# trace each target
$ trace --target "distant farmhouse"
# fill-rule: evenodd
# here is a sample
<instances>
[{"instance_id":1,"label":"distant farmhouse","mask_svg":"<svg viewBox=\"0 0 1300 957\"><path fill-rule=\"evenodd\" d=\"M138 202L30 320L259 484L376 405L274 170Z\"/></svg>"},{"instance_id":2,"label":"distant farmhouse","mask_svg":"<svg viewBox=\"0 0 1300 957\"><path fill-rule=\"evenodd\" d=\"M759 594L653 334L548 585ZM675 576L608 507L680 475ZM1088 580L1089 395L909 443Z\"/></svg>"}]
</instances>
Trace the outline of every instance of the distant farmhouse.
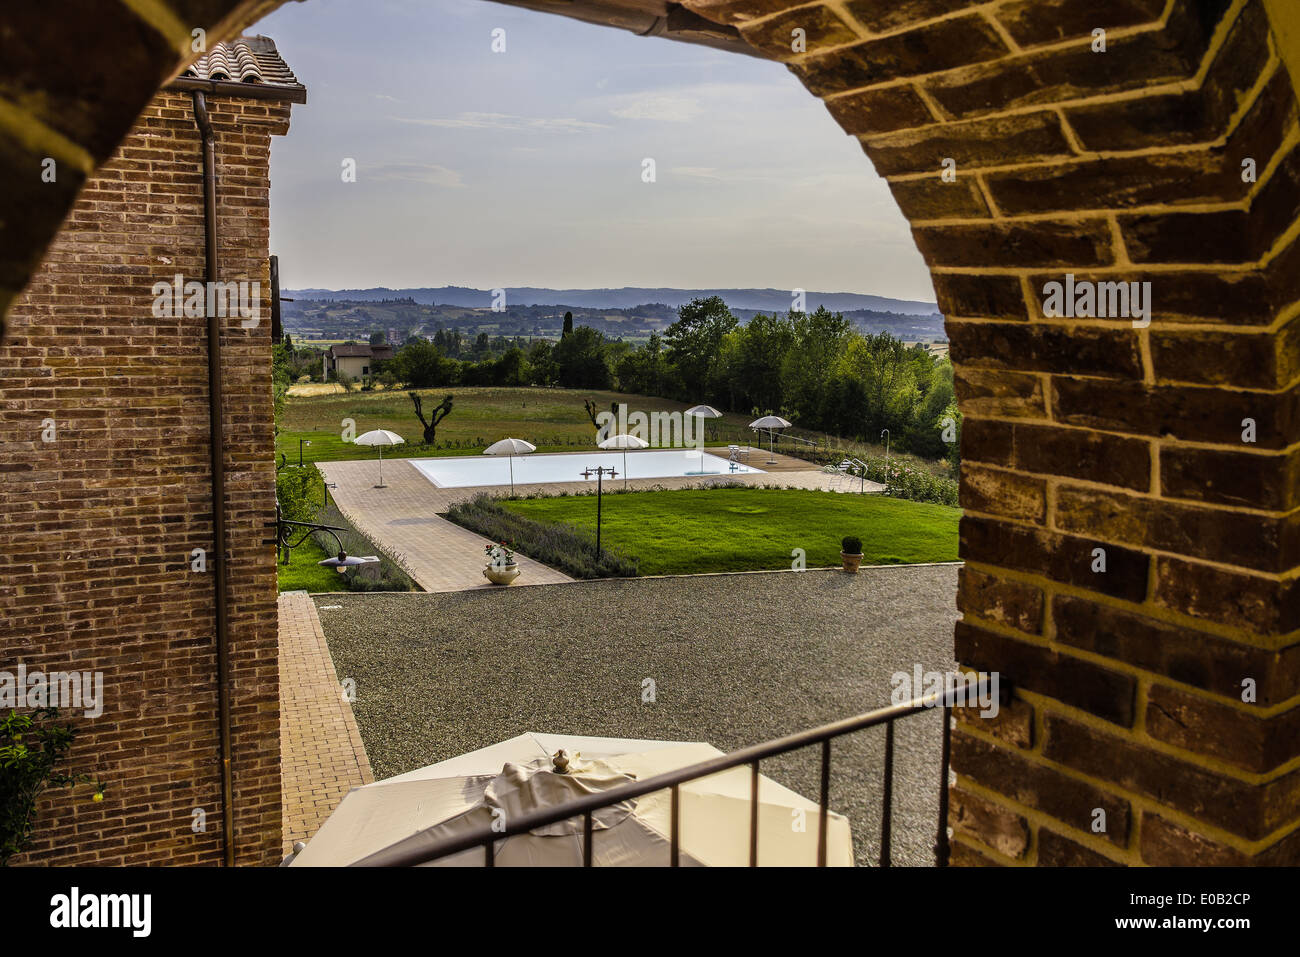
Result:
<instances>
[{"instance_id":1,"label":"distant farmhouse","mask_svg":"<svg viewBox=\"0 0 1300 957\"><path fill-rule=\"evenodd\" d=\"M391 345L343 344L331 346L324 354L323 363L323 377L326 382L337 378L340 373L350 378L358 379L372 374L374 362L392 359L395 351Z\"/></svg>"}]
</instances>

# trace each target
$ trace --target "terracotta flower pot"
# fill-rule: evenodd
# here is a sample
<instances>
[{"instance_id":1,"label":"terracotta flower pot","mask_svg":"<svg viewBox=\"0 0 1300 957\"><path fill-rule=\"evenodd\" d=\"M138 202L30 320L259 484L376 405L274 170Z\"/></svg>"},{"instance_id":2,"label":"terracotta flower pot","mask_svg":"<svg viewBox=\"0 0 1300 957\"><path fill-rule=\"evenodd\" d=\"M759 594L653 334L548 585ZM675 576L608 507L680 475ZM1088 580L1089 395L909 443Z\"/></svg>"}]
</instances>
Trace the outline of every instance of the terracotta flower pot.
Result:
<instances>
[{"instance_id":1,"label":"terracotta flower pot","mask_svg":"<svg viewBox=\"0 0 1300 957\"><path fill-rule=\"evenodd\" d=\"M857 574L863 558L863 554L849 554L840 552L843 564L843 570Z\"/></svg>"},{"instance_id":2,"label":"terracotta flower pot","mask_svg":"<svg viewBox=\"0 0 1300 957\"><path fill-rule=\"evenodd\" d=\"M492 583L498 585L509 585L520 575L520 566L516 563L512 562L503 565L489 564L484 567L483 574Z\"/></svg>"}]
</instances>

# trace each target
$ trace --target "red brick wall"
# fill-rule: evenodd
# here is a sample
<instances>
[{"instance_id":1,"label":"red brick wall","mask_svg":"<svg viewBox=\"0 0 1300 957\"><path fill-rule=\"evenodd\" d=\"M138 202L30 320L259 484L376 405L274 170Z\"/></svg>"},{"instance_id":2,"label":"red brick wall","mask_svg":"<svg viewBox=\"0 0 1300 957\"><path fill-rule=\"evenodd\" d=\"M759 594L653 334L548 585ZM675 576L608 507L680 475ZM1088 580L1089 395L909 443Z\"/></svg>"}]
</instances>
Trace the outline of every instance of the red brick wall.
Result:
<instances>
[{"instance_id":1,"label":"red brick wall","mask_svg":"<svg viewBox=\"0 0 1300 957\"><path fill-rule=\"evenodd\" d=\"M163 92L155 97L111 159L91 178L37 274L12 309L0 356L0 509L7 526L0 555L0 618L5 622L4 667L103 671L106 703L101 718L73 717L79 732L71 761L108 785L102 804L60 790L42 801L35 845L23 860L30 863L220 863L222 835L218 740L206 319L153 317L153 283L175 276L205 281L200 141L189 95ZM280 847L280 805L276 593L273 550L261 544L274 517L269 311L264 305L258 326L244 330L238 317L222 320L231 609L233 753L238 863L274 863ZM268 295L270 136L288 131L289 105L213 96L208 99L217 141L219 270L221 280L260 280ZM209 551L207 574L189 570L194 547ZM58 424L55 442L41 441L42 420ZM194 808L206 812L206 832L192 831Z\"/></svg>"},{"instance_id":2,"label":"red brick wall","mask_svg":"<svg viewBox=\"0 0 1300 957\"><path fill-rule=\"evenodd\" d=\"M1014 703L994 722L963 713L953 736L955 863L1099 864L1300 863L1300 457L1300 236L1300 131L1295 93L1264 5L1258 0L852 0L798 7L776 0L687 0L692 10L736 26L751 42L787 63L885 175L933 274L950 338L964 425L958 660L1015 682ZM1045 316L1042 289L1068 272L1083 280L1150 281L1154 308L1149 328L1123 320ZM807 35L807 51L791 50L796 28ZM1092 49L1096 28L1106 29L1106 51ZM946 157L957 163L952 183L940 176ZM1106 572L1092 569L1097 548L1105 550ZM1247 157L1255 162L1255 181L1242 176ZM1258 695L1243 701L1248 679Z\"/></svg>"},{"instance_id":3,"label":"red brick wall","mask_svg":"<svg viewBox=\"0 0 1300 957\"><path fill-rule=\"evenodd\" d=\"M930 267L948 326L964 418L960 660L1015 681L1015 700L994 723L963 716L954 737L956 864L1300 863L1300 321L1300 135L1293 75L1300 76L1300 11L1284 0L686 0L688 9L736 28L755 47L788 64L885 176ZM79 487L60 483L62 450L30 448L0 503L21 545L4 553L6 602L28 587L45 595L52 612L25 611L27 634L56 635L70 613L133 651L151 639L85 605L91 579L111 604L114 581L154 570L147 588L185 579L160 563L91 568L72 548L54 550L48 531L104 520L73 497L100 493L111 441L133 469L116 494L141 501L122 542L171 553L169 515L201 495L203 408L166 406L156 385L123 397L189 437L152 470L96 400L119 369L161 376L168 366L145 362L121 325L111 353L102 351L121 303L95 305L65 285L57 317L45 277L25 300L0 371L24 377L3 393L4 438L30 443L43 407L56 403L101 438L79 450L93 475ZM90 169L188 40L174 23L207 25L213 41L275 7L275 0L173 1L148 11L154 30L122 4L67 25L20 6L4 14L24 43L0 58L0 79L33 135ZM79 175L42 195L22 185L42 153L29 141L0 154L11 189L0 196L0 309L21 285ZM1069 272L1081 279L1152 281L1152 324L1044 316L1041 288ZM247 594L258 628L242 634L241 654L270 653L270 574ZM201 340L176 332L170 355L201 397ZM215 801L215 767L196 718L195 727L194 789ZM102 70L92 56L69 71L59 52L136 49L140 61ZM175 609L159 597L147 627L172 635ZM87 396L49 388L55 374L73 383L98 367ZM273 709L274 679L237 697ZM101 554L119 543L100 525L92 541ZM32 309L45 308L45 332L31 332ZM242 426L270 430L266 407ZM56 248L66 264L76 241L65 233ZM1107 571L1093 572L1093 549L1105 548ZM953 183L939 177L945 157L957 163ZM1092 50L1093 30L1106 30L1106 52ZM273 802L255 769L248 787ZM257 533L247 525L240 546L256 550ZM1242 160L1255 160L1255 181L1242 179ZM175 225L198 242L195 219Z\"/></svg>"}]
</instances>

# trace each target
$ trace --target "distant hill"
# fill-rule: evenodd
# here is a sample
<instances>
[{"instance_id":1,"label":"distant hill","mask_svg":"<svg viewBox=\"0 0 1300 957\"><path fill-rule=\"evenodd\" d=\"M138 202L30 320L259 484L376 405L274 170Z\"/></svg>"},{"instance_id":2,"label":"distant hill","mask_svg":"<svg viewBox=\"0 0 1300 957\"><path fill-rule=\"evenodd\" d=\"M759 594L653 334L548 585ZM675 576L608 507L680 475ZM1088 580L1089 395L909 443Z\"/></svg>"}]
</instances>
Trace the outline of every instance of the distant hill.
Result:
<instances>
[{"instance_id":1,"label":"distant hill","mask_svg":"<svg viewBox=\"0 0 1300 957\"><path fill-rule=\"evenodd\" d=\"M792 307L791 291L775 289L696 289L625 287L614 289L550 289L531 287L506 287L506 304L513 306L535 305L625 309L656 302L675 308L693 299L719 295L734 309L784 313ZM317 301L341 300L360 302L410 298L417 303L488 309L492 304L492 291L454 286L392 289L385 287L340 290L314 289L284 290L284 296ZM932 302L899 300L875 295L814 292L805 293L808 312L824 305L829 310L843 312L861 310L917 316L939 315L937 305Z\"/></svg>"}]
</instances>

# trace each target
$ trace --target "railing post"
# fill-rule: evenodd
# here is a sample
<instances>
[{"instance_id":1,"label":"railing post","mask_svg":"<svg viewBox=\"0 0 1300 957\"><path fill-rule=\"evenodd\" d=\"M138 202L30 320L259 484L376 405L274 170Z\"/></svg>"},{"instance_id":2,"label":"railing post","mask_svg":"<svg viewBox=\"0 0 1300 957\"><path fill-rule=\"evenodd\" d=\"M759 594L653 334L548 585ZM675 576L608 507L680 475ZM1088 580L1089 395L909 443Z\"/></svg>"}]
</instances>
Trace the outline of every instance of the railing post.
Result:
<instances>
[{"instance_id":1,"label":"railing post","mask_svg":"<svg viewBox=\"0 0 1300 957\"><path fill-rule=\"evenodd\" d=\"M948 835L949 785L951 740L952 706L945 703L943 710L943 721L941 757L942 773L939 801L938 830L936 846L936 865L941 868L949 865L950 847Z\"/></svg>"},{"instance_id":2,"label":"railing post","mask_svg":"<svg viewBox=\"0 0 1300 957\"><path fill-rule=\"evenodd\" d=\"M593 851L593 812L589 810L584 813L584 833L583 856L583 867L592 867Z\"/></svg>"},{"instance_id":3,"label":"railing post","mask_svg":"<svg viewBox=\"0 0 1300 957\"><path fill-rule=\"evenodd\" d=\"M825 867L827 863L827 841L830 769L831 753L831 738L826 738L822 743L818 846L817 861L817 867Z\"/></svg>"},{"instance_id":4,"label":"railing post","mask_svg":"<svg viewBox=\"0 0 1300 957\"><path fill-rule=\"evenodd\" d=\"M880 867L885 868L891 866L892 810L892 795L894 748L894 721L886 722L886 734L883 782Z\"/></svg>"},{"instance_id":5,"label":"railing post","mask_svg":"<svg viewBox=\"0 0 1300 957\"><path fill-rule=\"evenodd\" d=\"M750 828L750 867L758 867L758 834L759 812L759 761L755 760L751 765L751 805Z\"/></svg>"},{"instance_id":6,"label":"railing post","mask_svg":"<svg viewBox=\"0 0 1300 957\"><path fill-rule=\"evenodd\" d=\"M671 789L671 834L670 867L679 867L680 817L680 808L679 789L678 785L673 785Z\"/></svg>"}]
</instances>

